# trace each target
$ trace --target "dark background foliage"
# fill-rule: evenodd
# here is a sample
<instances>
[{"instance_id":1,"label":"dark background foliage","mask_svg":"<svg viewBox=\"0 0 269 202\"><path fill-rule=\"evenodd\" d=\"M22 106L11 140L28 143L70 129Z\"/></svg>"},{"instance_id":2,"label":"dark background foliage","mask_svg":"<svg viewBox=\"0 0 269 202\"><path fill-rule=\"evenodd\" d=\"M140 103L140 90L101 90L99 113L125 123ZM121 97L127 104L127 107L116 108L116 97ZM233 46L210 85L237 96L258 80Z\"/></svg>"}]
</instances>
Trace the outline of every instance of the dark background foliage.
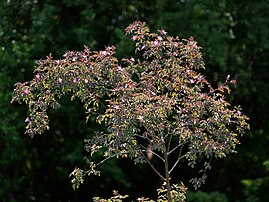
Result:
<instances>
[{"instance_id":1,"label":"dark background foliage","mask_svg":"<svg viewBox=\"0 0 269 202\"><path fill-rule=\"evenodd\" d=\"M206 183L201 190L205 192L217 191L225 194L230 201L269 201L268 191L269 187L268 173L269 149L268 145L269 137L268 117L269 87L269 16L269 1L225 0L214 1L182 0L154 0L150 1L118 0L111 1L63 0L56 1L50 0L0 0L0 160L0 201L90 201L93 195L107 196L112 194L111 189L117 189L122 193L131 195L133 199L138 196L156 196L156 190L161 183L158 178L147 165L134 166L133 162L128 160L112 160L103 165L101 177L88 178L78 191L73 190L68 176L75 166L87 166L82 157L86 154L83 148L83 139L90 137L99 126L92 123L86 124L84 112L78 100L70 103L68 96L61 101L62 109L51 112L51 130L32 139L24 133L24 122L27 112L26 107L18 104L9 105L14 83L31 79L36 60L44 57L50 53L56 58L61 56L67 50L82 50L84 44L94 50L103 49L107 45L114 44L117 48L117 57L131 56L133 50L133 46L129 38L124 36L124 28L136 20L146 21L153 31L162 28L168 31L170 35L177 35L184 38L192 35L201 47L207 70L204 72L209 80L216 85L218 81L224 81L228 73L239 82L230 97L230 101L235 105L239 103L250 118L251 131L241 138L242 144L237 148L238 153L230 156L226 159L214 161ZM173 178L176 181L185 180L185 176L193 175L188 167L181 167Z\"/></svg>"}]
</instances>

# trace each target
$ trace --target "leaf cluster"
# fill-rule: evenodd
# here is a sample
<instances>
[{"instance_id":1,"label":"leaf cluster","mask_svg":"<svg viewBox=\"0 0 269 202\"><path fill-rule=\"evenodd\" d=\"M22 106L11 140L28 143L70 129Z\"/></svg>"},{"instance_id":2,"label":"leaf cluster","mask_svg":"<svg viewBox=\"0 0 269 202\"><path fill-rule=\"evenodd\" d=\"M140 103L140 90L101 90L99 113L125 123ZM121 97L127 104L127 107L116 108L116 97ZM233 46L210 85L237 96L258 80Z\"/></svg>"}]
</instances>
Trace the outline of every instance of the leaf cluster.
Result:
<instances>
[{"instance_id":1,"label":"leaf cluster","mask_svg":"<svg viewBox=\"0 0 269 202\"><path fill-rule=\"evenodd\" d=\"M173 184L172 188L171 189L172 200L175 202L184 202L186 199L186 188L182 183L181 185ZM118 192L114 190L113 193L113 195L115 195L108 199L104 199L100 197L94 197L93 200L95 202L121 202L124 200L122 199L128 198L128 195L122 195L118 193ZM167 202L166 189L164 184L162 187L157 190L158 192L158 199L155 201L158 202ZM137 199L136 200L136 201L141 202L154 202L154 200L145 197L141 197Z\"/></svg>"}]
</instances>

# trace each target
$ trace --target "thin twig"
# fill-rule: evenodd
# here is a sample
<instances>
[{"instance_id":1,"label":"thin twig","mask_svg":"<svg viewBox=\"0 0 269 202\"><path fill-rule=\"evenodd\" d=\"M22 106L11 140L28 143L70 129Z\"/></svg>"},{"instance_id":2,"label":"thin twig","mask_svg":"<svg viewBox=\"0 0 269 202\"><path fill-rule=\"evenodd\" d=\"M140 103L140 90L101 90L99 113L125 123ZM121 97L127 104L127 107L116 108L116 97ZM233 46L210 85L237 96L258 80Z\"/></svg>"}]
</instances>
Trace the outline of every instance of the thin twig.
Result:
<instances>
[{"instance_id":1,"label":"thin twig","mask_svg":"<svg viewBox=\"0 0 269 202\"><path fill-rule=\"evenodd\" d=\"M118 155L116 154L113 155L108 157L104 159L95 165L98 166L108 160L115 157L116 156ZM120 154L126 154L129 152L120 152Z\"/></svg>"},{"instance_id":2,"label":"thin twig","mask_svg":"<svg viewBox=\"0 0 269 202\"><path fill-rule=\"evenodd\" d=\"M185 157L186 155L181 156L182 154L182 150L184 145L181 145L181 146L178 158L177 160L171 169L170 168L169 175L177 165L181 159Z\"/></svg>"},{"instance_id":3,"label":"thin twig","mask_svg":"<svg viewBox=\"0 0 269 202\"><path fill-rule=\"evenodd\" d=\"M170 151L168 152L168 156L169 155L173 152L178 148L183 145L179 144L177 146Z\"/></svg>"}]
</instances>

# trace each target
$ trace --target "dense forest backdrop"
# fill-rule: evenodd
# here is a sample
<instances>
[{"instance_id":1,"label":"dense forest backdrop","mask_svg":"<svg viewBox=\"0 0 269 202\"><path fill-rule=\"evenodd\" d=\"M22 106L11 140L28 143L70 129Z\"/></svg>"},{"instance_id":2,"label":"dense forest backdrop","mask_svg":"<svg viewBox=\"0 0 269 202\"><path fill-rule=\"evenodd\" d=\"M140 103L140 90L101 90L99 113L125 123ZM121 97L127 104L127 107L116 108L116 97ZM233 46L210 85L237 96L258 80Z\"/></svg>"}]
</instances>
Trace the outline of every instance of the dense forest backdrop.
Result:
<instances>
[{"instance_id":1,"label":"dense forest backdrop","mask_svg":"<svg viewBox=\"0 0 269 202\"><path fill-rule=\"evenodd\" d=\"M153 31L163 27L171 35L183 38L194 37L201 47L207 70L204 73L209 81L217 85L217 81L224 81L228 74L237 80L237 86L229 97L233 105L241 105L246 115L250 117L251 132L240 138L242 144L236 148L238 152L225 159L219 159L213 162L213 167L208 176L206 184L202 186L200 196L205 198L215 192L221 193L231 202L242 201L257 202L269 201L269 123L269 59L269 1L225 0L214 1L182 0L113 0L92 1L82 0L0 0L0 6L0 195L0 201L91 201L92 196L97 195L105 197L111 195L113 188L124 194L129 194L131 199L141 196L156 197L156 190L161 184L158 178L147 165L135 165L129 160L111 160L102 166L102 173L100 177L87 178L79 190L73 191L69 176L75 166L87 166L83 158L87 154L84 149L83 139L90 137L99 126L93 123L86 124L83 109L78 100L71 102L69 96L63 100L61 109L51 112L51 127L50 131L32 138L24 134L24 121L27 114L26 106L10 103L14 84L19 81L23 82L32 79L35 62L51 53L55 58L60 57L67 50L82 50L85 44L93 50L103 49L107 45L116 45L118 58L132 56L134 46L124 32L124 28L136 20L145 21ZM178 181L188 179L193 174L189 167L181 167L173 178ZM194 192L189 198L194 197Z\"/></svg>"}]
</instances>

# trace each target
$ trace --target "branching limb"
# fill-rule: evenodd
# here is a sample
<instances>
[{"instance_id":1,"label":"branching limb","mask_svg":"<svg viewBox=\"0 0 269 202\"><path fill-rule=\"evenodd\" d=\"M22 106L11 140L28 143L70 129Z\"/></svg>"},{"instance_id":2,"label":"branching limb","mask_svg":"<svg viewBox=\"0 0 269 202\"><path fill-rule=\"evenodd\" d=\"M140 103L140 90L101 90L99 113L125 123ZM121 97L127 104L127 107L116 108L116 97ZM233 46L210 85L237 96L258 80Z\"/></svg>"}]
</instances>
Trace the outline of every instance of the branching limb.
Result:
<instances>
[{"instance_id":1,"label":"branching limb","mask_svg":"<svg viewBox=\"0 0 269 202\"><path fill-rule=\"evenodd\" d=\"M169 155L181 146L184 146L180 144L177 145L177 146L170 151L168 152L168 156Z\"/></svg>"},{"instance_id":2,"label":"branching limb","mask_svg":"<svg viewBox=\"0 0 269 202\"><path fill-rule=\"evenodd\" d=\"M185 145L181 145L181 146L178 158L177 160L171 169L170 168L169 174L172 172L182 158L183 158L187 155L183 155L182 157L182 153L183 147Z\"/></svg>"},{"instance_id":3,"label":"branching limb","mask_svg":"<svg viewBox=\"0 0 269 202\"><path fill-rule=\"evenodd\" d=\"M145 154L144 154L142 150L140 150L140 151L145 159L146 161L157 175L163 180L165 181L166 180L164 176L159 173L158 171L152 164L148 159Z\"/></svg>"}]
</instances>

